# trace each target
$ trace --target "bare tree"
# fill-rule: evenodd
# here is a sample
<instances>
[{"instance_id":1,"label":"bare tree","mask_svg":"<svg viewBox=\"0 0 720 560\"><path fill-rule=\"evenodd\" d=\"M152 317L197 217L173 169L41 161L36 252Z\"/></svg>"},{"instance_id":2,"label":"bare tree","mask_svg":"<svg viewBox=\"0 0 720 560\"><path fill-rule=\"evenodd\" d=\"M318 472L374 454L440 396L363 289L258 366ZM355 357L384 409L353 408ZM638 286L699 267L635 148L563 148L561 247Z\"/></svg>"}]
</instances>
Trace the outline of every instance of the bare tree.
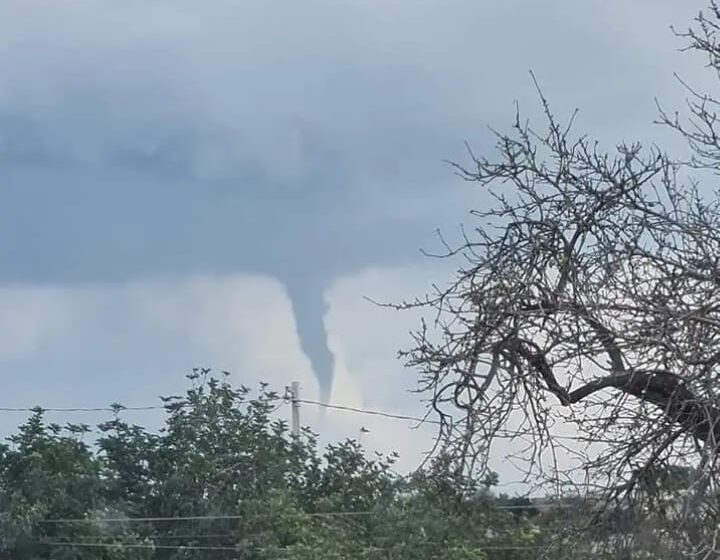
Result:
<instances>
[{"instance_id":1,"label":"bare tree","mask_svg":"<svg viewBox=\"0 0 720 560\"><path fill-rule=\"evenodd\" d=\"M602 488L606 504L633 509L635 516L660 504L669 494L659 482L668 469L684 464L694 474L669 507L663 532L673 530L672 542L711 557L718 520L720 417L720 193L698 183L698 176L713 178L720 169L720 137L716 100L688 88L689 120L660 111L660 120L686 137L694 155L690 162L674 161L658 149L622 144L614 155L603 152L596 143L573 132L573 116L565 124L555 117L541 92L546 126L540 133L517 115L511 133L497 133L497 158L492 160L470 153L470 165L454 165L460 177L486 188L495 202L490 208L474 212L478 225L444 255L462 262L455 282L422 300L401 305L433 309L435 320L416 331L413 347L401 354L421 372L421 390L431 394L433 408L441 415L443 439L467 469L483 467L493 444L508 436L530 439L524 463L530 475L579 481L552 459L561 447L579 455L584 489ZM714 2L689 31L677 34L689 40L689 48L707 55L709 68L720 73L720 47L715 39L720 26L720 11ZM574 443L556 437L560 423L574 426Z\"/></svg>"}]
</instances>

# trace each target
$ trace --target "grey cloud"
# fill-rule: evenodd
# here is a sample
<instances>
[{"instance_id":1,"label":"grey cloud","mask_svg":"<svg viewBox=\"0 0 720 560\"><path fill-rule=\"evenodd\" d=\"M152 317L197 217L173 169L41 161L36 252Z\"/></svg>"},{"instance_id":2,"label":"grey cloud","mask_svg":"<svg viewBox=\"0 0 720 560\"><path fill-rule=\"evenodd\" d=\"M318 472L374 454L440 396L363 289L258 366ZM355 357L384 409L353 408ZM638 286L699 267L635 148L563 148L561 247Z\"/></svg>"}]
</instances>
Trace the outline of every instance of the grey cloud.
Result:
<instances>
[{"instance_id":1,"label":"grey cloud","mask_svg":"<svg viewBox=\"0 0 720 560\"><path fill-rule=\"evenodd\" d=\"M485 153L493 140L484 125L504 126L511 117L514 97L534 116L538 105L526 71L534 69L560 114L581 105L581 125L609 140L649 135L653 94L677 100L671 72L673 41L666 26L688 18L674 2L634 3L552 1L545 3L513 1L493 4L455 0L448 2L305 2L293 4L169 1L115 3L99 0L75 3L7 1L0 10L0 177L0 238L13 241L0 245L0 280L8 282L59 283L98 282L198 272L250 271L277 276L294 296L302 337L319 370L330 369L322 324L322 304L310 308L332 277L373 264L412 262L437 226L453 226L464 219L468 203L484 203L453 178L441 158L461 158L464 139Z\"/></svg>"}]
</instances>

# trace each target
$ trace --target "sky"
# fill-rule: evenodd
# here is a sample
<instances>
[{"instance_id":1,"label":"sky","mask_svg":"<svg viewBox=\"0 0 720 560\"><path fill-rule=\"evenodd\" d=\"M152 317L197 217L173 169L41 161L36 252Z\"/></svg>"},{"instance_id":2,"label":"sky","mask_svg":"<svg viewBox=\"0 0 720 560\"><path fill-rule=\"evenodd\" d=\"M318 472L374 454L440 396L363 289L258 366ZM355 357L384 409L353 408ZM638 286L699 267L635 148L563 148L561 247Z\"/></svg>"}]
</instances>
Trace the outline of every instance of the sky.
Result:
<instances>
[{"instance_id":1,"label":"sky","mask_svg":"<svg viewBox=\"0 0 720 560\"><path fill-rule=\"evenodd\" d=\"M158 0L0 0L0 365L4 381L0 406L88 407L117 402L138 406L186 388L185 375L198 365L232 372L233 383L269 382L277 389L298 380L306 399L407 414L422 414L422 398L413 392L417 377L395 358L420 318L375 307L366 298L390 302L421 295L433 284L451 281L454 264L425 258L420 251L438 249L436 229L457 240L460 224L473 225L469 210L490 204L479 188L456 178L446 160L465 161L464 141L478 153L491 155L493 137L488 125L503 130L510 126L516 100L524 114L537 119L539 103L528 72L532 69L560 117L580 108L578 127L610 148L623 141L655 142L681 152L680 140L654 125L656 97L669 109L682 109L685 94L672 73L701 86L710 84L698 58L678 51L685 44L668 30L671 24L684 29L704 3L663 0L570 0L479 2L468 0L388 0L283 2ZM401 468L412 468L432 443L432 428L304 406L301 419L327 438L356 437L372 448L401 451ZM8 432L22 419L22 413L0 413L0 431ZM508 480L513 471L499 453L495 465ZM138 413L137 422L156 422Z\"/></svg>"}]
</instances>

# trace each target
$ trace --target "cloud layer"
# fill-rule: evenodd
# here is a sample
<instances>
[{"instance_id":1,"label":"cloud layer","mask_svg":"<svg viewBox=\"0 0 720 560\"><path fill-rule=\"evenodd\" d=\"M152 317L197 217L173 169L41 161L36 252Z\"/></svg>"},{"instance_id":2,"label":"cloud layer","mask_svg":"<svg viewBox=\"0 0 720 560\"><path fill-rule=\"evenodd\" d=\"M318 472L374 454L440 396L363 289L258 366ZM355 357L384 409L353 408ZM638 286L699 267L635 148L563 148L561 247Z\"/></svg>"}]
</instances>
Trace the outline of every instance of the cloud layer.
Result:
<instances>
[{"instance_id":1,"label":"cloud layer","mask_svg":"<svg viewBox=\"0 0 720 560\"><path fill-rule=\"evenodd\" d=\"M454 179L443 158L462 160L464 139L479 153L488 153L495 139L485 125L506 129L516 98L526 115L538 117L538 101L527 72L532 69L561 116L580 106L579 126L611 148L620 141L652 140L679 150L679 141L652 126L655 95L672 110L682 106L683 91L673 79L673 69L703 90L702 62L681 55L667 25L683 27L704 3L588 1L581 8L570 0L501 2L388 0L286 3L172 0L83 0L75 2L6 0L0 8L0 258L0 361L5 366L9 404L50 401L75 405L136 398L180 386L178 375L201 363L280 383L300 378L310 396L328 392L333 372L337 375L333 399L399 410L416 409L397 364L385 359L411 326L362 303L361 295L395 298L427 281L450 277L444 268L419 267L418 247L435 247L434 229L442 226L451 238L470 208L488 205L486 194ZM399 444L415 448L412 438L392 435ZM373 427L368 438L387 431Z\"/></svg>"}]
</instances>

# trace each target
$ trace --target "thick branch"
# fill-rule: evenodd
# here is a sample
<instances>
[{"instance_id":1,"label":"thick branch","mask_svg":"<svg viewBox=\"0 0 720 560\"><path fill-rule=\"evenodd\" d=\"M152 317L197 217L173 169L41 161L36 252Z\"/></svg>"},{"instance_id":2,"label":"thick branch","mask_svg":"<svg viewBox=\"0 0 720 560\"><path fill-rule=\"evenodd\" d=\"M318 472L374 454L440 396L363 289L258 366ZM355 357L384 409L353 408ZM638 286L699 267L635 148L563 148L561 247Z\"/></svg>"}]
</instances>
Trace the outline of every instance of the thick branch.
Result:
<instances>
[{"instance_id":1,"label":"thick branch","mask_svg":"<svg viewBox=\"0 0 720 560\"><path fill-rule=\"evenodd\" d=\"M612 375L597 379L569 393L567 397L569 404L575 403L604 388L614 388L660 407L668 418L679 424L699 441L706 442L711 438L713 442L720 442L720 410L704 402L682 383L679 377L669 372L650 372L634 371L626 373Z\"/></svg>"},{"instance_id":2,"label":"thick branch","mask_svg":"<svg viewBox=\"0 0 720 560\"><path fill-rule=\"evenodd\" d=\"M720 409L701 400L673 373L662 371L633 371L610 375L592 381L573 391L569 392L560 386L549 363L542 352L537 349L533 351L528 348L529 342L514 339L508 347L527 361L532 368L540 374L549 389L563 405L568 406L578 402L601 389L614 388L657 406L663 410L666 417L679 424L698 441L707 442L717 445L720 441Z\"/></svg>"}]
</instances>

